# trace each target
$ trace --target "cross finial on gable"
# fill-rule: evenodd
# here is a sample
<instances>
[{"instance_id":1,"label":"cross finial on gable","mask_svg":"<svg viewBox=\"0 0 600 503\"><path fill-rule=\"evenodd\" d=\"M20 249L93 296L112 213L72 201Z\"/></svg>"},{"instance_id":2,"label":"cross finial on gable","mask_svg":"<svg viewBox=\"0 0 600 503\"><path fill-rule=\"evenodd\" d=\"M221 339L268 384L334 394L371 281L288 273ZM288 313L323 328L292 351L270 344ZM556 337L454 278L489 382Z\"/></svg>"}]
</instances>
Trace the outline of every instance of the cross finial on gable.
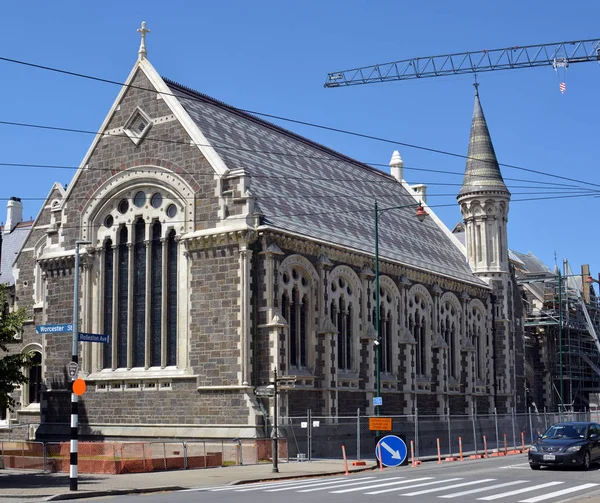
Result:
<instances>
[{"instance_id":1,"label":"cross finial on gable","mask_svg":"<svg viewBox=\"0 0 600 503\"><path fill-rule=\"evenodd\" d=\"M143 21L141 26L142 27L136 30L141 33L141 42L140 47L138 53L138 59L142 59L146 58L147 54L145 42L146 33L150 33L150 30L146 29L146 23L147 22Z\"/></svg>"}]
</instances>

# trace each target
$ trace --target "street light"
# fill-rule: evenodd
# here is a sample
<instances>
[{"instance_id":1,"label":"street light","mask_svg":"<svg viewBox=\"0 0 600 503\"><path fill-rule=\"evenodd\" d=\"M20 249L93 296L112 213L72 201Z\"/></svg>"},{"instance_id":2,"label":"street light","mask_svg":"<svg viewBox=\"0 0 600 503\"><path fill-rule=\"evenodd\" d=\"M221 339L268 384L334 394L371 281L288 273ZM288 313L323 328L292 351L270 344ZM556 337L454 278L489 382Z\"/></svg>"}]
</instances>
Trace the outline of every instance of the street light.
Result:
<instances>
[{"instance_id":1,"label":"street light","mask_svg":"<svg viewBox=\"0 0 600 503\"><path fill-rule=\"evenodd\" d=\"M79 286L79 246L91 244L91 241L77 240L75 244L74 284L73 324L72 325L73 329L72 336L72 362L75 369L71 376L72 382L77 378L78 360L78 320ZM77 491L78 487L78 482L77 478L78 474L78 396L72 389L71 398L71 408L70 463L70 491Z\"/></svg>"},{"instance_id":2,"label":"street light","mask_svg":"<svg viewBox=\"0 0 600 503\"><path fill-rule=\"evenodd\" d=\"M380 215L387 211L397 209L416 207L415 217L421 222L429 215L424 209L421 202L398 206L382 208L378 208L378 204L375 200L374 207L375 243L375 268L376 310L375 324L376 338L375 342L376 350L376 389L378 401L375 407L376 416L380 416L381 382L381 351L380 328L380 296L379 273L379 221Z\"/></svg>"}]
</instances>

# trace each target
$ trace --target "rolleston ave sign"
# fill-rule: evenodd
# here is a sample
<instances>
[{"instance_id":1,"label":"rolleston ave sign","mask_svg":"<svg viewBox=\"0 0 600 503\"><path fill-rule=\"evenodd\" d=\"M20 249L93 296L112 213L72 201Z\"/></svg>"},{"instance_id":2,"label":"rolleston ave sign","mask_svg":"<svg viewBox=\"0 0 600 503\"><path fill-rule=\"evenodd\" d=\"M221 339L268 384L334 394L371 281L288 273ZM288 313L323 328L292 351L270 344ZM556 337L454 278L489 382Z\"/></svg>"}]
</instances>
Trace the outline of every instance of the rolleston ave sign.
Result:
<instances>
[{"instance_id":1,"label":"rolleston ave sign","mask_svg":"<svg viewBox=\"0 0 600 503\"><path fill-rule=\"evenodd\" d=\"M90 342L105 343L109 343L110 337L111 336L103 334L99 334L85 333L79 332L78 334L80 342Z\"/></svg>"}]
</instances>

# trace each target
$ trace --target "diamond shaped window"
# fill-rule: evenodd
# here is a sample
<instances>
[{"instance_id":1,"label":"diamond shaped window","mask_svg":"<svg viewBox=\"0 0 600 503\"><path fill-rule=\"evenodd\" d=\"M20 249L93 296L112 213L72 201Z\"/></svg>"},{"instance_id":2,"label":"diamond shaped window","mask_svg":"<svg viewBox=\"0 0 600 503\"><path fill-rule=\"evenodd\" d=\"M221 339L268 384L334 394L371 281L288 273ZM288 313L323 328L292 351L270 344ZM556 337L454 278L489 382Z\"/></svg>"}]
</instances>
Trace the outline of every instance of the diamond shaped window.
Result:
<instances>
[{"instance_id":1,"label":"diamond shaped window","mask_svg":"<svg viewBox=\"0 0 600 503\"><path fill-rule=\"evenodd\" d=\"M124 126L124 132L137 146L152 127L152 120L138 107L132 114Z\"/></svg>"}]
</instances>

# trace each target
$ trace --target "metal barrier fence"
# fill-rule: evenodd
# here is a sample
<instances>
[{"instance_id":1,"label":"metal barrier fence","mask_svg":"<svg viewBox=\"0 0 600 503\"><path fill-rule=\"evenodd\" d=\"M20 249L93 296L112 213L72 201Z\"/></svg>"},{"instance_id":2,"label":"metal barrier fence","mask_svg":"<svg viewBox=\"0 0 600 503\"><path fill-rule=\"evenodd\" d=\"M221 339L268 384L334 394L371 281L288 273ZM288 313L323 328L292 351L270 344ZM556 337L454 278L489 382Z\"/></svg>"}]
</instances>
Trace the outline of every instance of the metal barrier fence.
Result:
<instances>
[{"instance_id":1,"label":"metal barrier fence","mask_svg":"<svg viewBox=\"0 0 600 503\"><path fill-rule=\"evenodd\" d=\"M309 410L305 416L279 418L279 461L306 460L317 458L342 459L342 445L350 459L375 459L375 447L380 437L390 433L404 439L408 449L413 442L415 459L424 459L438 457L438 441L440 457L452 457L458 455L460 450L466 454L483 454L485 448L489 451L518 450L530 445L539 433L543 433L550 425L560 421L599 421L598 412L560 413L536 412L504 414L453 416L412 415L392 416L392 431L373 431L369 429L369 416L363 416L358 409L356 416L334 417L312 416ZM272 438L236 439L159 442L78 442L78 463L80 473L125 473L267 463L272 462ZM0 441L0 466L7 468L33 469L63 472L69 472L69 442Z\"/></svg>"},{"instance_id":2,"label":"metal barrier fence","mask_svg":"<svg viewBox=\"0 0 600 503\"><path fill-rule=\"evenodd\" d=\"M241 439L236 439L160 442L78 442L78 472L83 473L132 473L255 464L272 462L272 454L273 440L269 438ZM0 468L30 469L69 473L70 457L70 447L68 442L0 441ZM289 462L287 440L279 438L278 462Z\"/></svg>"},{"instance_id":3,"label":"metal barrier fence","mask_svg":"<svg viewBox=\"0 0 600 503\"><path fill-rule=\"evenodd\" d=\"M301 460L319 458L342 458L342 444L349 458L362 459L375 459L375 449L378 439L387 434L399 436L405 442L410 454L410 441L414 444L415 459L426 459L438 456L438 440L442 458L459 455L460 443L465 454L483 454L486 447L489 452L520 449L531 444L539 433L543 433L551 425L560 421L598 421L596 412L562 413L537 412L503 414L452 416L413 415L385 416L392 419L392 430L376 432L369 429L369 416L361 415L358 409L356 416L334 417L315 417L308 410L306 416L280 418L279 434L287 439L289 448L289 457Z\"/></svg>"}]
</instances>

